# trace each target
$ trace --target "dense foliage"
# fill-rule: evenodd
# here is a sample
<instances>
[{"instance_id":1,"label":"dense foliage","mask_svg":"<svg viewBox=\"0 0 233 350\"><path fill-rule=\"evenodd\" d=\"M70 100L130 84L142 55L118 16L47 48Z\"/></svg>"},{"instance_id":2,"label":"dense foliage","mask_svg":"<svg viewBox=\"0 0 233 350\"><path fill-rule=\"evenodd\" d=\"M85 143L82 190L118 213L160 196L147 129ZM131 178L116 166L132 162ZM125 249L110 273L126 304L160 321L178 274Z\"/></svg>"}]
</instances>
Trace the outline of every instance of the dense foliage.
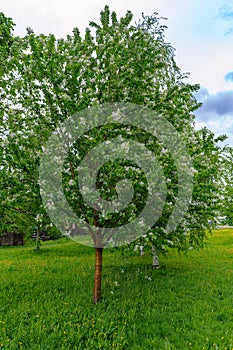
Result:
<instances>
[{"instance_id":1,"label":"dense foliage","mask_svg":"<svg viewBox=\"0 0 233 350\"><path fill-rule=\"evenodd\" d=\"M211 229L210 220L213 224L218 213L221 200L222 179L221 164L224 151L217 143L223 139L217 137L207 129L195 130L193 111L200 106L193 95L200 87L185 82L186 74L182 74L175 62L174 50L164 39L165 26L161 24L161 19L155 14L150 17L143 16L140 22L132 26L132 15L129 11L125 17L118 20L117 15L106 6L101 13L100 24L91 22L83 38L76 27L66 38L56 39L54 35L37 35L29 28L24 38L13 37L13 22L1 13L1 60L4 64L1 70L0 98L1 164L0 190L2 200L0 206L1 217L0 230L15 230L21 233L31 234L36 226L55 236L59 234L53 226L42 204L38 182L40 158L46 141L58 124L74 113L92 106L109 102L129 102L139 105L143 105L163 115L176 129L186 143L193 163L191 171L194 175L193 196L186 214L174 232L166 233L165 229L177 196L177 172L169 150L151 134L126 126L109 125L93 130L77 140L70 152L64 167L64 184L70 205L88 222L108 226L124 223L139 212L146 198L146 178L140 171L133 175L136 165L120 160L106 164L99 176L99 190L105 198L110 199L114 196L116 183L119 179L128 178L133 182L136 192L134 205L128 208L124 215L107 216L102 223L102 217L85 205L77 186L77 176L79 163L89 149L100 142L121 134L127 139L131 138L143 144L156 155L163 168L167 181L167 198L161 217L146 236L133 243L137 247L153 242L158 249L163 250L168 246L180 249L187 249L202 246L205 238L206 229ZM79 150L79 157L74 157L72 150Z\"/></svg>"}]
</instances>

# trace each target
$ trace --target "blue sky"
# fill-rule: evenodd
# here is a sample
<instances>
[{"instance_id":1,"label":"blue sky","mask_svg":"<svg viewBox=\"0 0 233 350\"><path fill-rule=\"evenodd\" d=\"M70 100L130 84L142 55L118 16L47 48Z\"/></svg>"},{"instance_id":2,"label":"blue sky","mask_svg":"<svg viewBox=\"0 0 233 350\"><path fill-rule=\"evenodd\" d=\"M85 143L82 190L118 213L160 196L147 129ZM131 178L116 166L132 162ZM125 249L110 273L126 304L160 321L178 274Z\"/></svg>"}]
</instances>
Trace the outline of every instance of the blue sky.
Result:
<instances>
[{"instance_id":1,"label":"blue sky","mask_svg":"<svg viewBox=\"0 0 233 350\"><path fill-rule=\"evenodd\" d=\"M197 127L206 126L217 134L227 134L229 142L233 147L233 4L232 0L189 0L126 0L97 1L91 0L84 1L76 0L42 0L38 1L30 0L0 0L0 11L12 18L17 25L15 34L24 35L26 27L30 26L38 33L54 33L58 36L64 36L71 32L73 28L78 26L83 32L90 20L98 20L100 11L108 4L111 10L115 10L119 16L125 14L127 10L131 10L135 21L141 17L141 13L150 14L157 12L168 19L165 23L168 27L166 31L166 39L176 50L176 61L182 71L190 73L188 80L191 83L199 83L202 87L196 97L203 102L203 107L196 112Z\"/></svg>"}]
</instances>

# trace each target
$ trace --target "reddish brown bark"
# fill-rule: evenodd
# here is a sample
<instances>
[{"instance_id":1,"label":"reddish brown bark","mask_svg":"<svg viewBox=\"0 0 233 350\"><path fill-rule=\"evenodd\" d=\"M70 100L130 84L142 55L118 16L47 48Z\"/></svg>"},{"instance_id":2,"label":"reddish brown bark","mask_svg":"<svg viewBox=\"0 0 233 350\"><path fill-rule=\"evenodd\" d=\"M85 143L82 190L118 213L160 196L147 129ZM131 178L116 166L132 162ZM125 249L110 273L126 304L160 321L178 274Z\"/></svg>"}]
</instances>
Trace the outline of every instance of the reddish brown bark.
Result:
<instances>
[{"instance_id":1,"label":"reddish brown bark","mask_svg":"<svg viewBox=\"0 0 233 350\"><path fill-rule=\"evenodd\" d=\"M102 258L103 248L99 248L101 247L102 240L101 233L101 228L99 228L98 232L96 232L94 237L95 253L95 265L94 284L93 299L93 303L97 303L100 300L101 296L101 292L102 272ZM98 214L96 210L94 210L94 226L98 228ZM100 189L100 184L98 181L96 185L98 190L99 187Z\"/></svg>"},{"instance_id":2,"label":"reddish brown bark","mask_svg":"<svg viewBox=\"0 0 233 350\"><path fill-rule=\"evenodd\" d=\"M96 253L95 254L95 267L94 284L93 303L97 303L100 300L101 296L101 289L102 271L102 256L103 248L95 248Z\"/></svg>"}]
</instances>

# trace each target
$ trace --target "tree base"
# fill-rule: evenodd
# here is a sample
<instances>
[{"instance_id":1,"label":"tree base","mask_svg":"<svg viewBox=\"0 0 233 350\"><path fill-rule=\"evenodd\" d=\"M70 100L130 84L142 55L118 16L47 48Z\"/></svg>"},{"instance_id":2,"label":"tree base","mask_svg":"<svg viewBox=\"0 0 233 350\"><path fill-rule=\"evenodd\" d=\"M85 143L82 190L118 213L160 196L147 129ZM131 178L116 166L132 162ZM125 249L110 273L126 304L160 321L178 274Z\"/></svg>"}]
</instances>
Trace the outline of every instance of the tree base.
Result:
<instances>
[{"instance_id":1,"label":"tree base","mask_svg":"<svg viewBox=\"0 0 233 350\"><path fill-rule=\"evenodd\" d=\"M93 300L92 300L95 305L101 298L101 288L102 270L102 256L103 248L96 248L95 261L95 268L94 283Z\"/></svg>"},{"instance_id":2,"label":"tree base","mask_svg":"<svg viewBox=\"0 0 233 350\"><path fill-rule=\"evenodd\" d=\"M160 269L160 266L158 265L153 265L152 268L154 270Z\"/></svg>"}]
</instances>

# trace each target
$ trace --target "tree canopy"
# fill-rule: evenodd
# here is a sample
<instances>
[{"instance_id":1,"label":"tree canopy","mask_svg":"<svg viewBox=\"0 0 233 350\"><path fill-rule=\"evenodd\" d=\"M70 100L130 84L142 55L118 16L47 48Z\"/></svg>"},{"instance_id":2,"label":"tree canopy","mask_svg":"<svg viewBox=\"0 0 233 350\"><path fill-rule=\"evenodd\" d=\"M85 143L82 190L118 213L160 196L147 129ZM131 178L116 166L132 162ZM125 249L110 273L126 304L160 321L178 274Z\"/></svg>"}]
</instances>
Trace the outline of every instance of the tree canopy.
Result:
<instances>
[{"instance_id":1,"label":"tree canopy","mask_svg":"<svg viewBox=\"0 0 233 350\"><path fill-rule=\"evenodd\" d=\"M159 249L163 249L168 245L182 250L202 245L206 230L219 212L219 204L221 200L221 175L220 166L223 150L217 143L222 140L206 129L196 131L193 113L200 105L193 96L200 86L186 83L186 77L176 65L174 49L171 45L165 42L165 25L161 24L162 20L158 15L144 16L137 24L133 25L131 12L120 18L106 6L101 13L99 24L92 22L82 38L77 27L65 38L56 39L54 35L37 35L29 28L25 37L21 38L13 36L13 21L1 14L1 59L3 63L1 73L1 156L1 229L14 229L25 233L39 222L47 227L52 226L41 201L38 180L38 170L44 144L59 123L63 121L69 116L88 107L109 102L128 102L147 107L164 116L176 129L186 143L194 168L193 196L187 213L174 232L165 235L164 230L177 196L177 173L170 153L163 144L143 131L110 126L101 129L98 136L96 130L78 141L75 147L80 149L80 160L91 146L122 132L125 138L132 137L143 144L155 153L163 167L167 182L167 199L161 217L152 229L149 236L143 237L142 243L153 241ZM78 190L75 196L71 195L71 181L77 176L79 160L70 151L64 175L68 198L78 214L94 218L94 213L83 213L83 201ZM119 160L115 165L109 163L102 175L108 183L109 196L113 195L116 182L114 171L118 179L128 164L122 164ZM141 188L137 197L139 209L146 194L145 188ZM109 217L108 223L114 224L115 218ZM111 174L111 178L106 179L107 174ZM118 224L122 218L118 216Z\"/></svg>"}]
</instances>

